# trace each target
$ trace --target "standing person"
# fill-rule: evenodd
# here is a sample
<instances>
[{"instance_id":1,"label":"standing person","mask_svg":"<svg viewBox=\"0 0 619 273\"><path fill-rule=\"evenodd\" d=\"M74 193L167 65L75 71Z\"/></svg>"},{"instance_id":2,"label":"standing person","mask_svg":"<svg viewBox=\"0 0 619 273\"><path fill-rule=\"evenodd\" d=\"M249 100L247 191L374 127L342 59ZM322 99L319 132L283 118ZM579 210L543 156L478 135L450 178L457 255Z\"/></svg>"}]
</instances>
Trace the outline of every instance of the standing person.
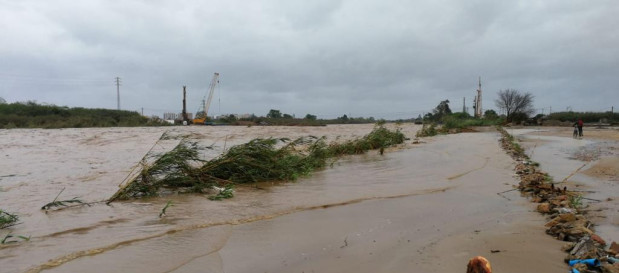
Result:
<instances>
[{"instance_id":1,"label":"standing person","mask_svg":"<svg viewBox=\"0 0 619 273\"><path fill-rule=\"evenodd\" d=\"M583 138L583 124L584 124L581 118L579 118L577 122L578 131L579 133L579 137Z\"/></svg>"}]
</instances>

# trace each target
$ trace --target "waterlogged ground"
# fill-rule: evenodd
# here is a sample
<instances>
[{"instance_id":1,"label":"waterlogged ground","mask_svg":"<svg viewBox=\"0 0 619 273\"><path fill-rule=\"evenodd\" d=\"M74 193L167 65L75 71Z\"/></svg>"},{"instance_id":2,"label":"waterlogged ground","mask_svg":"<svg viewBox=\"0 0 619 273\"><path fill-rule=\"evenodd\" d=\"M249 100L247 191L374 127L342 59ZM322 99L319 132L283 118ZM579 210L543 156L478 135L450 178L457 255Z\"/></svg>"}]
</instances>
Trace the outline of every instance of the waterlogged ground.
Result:
<instances>
[{"instance_id":1,"label":"waterlogged ground","mask_svg":"<svg viewBox=\"0 0 619 273\"><path fill-rule=\"evenodd\" d=\"M401 147L389 150L382 156L375 151L365 155L342 158L331 167L293 183L273 185L268 183L238 188L234 199L217 202L200 195L184 195L116 202L108 206L102 203L45 213L40 207L51 201L62 191L58 201L77 197L88 202L103 200L111 196L145 155L161 153L174 147L183 136L213 148L202 151L205 158L213 158L231 146L259 137L327 136L329 140L344 140L363 136L371 131L373 125L340 125L321 127L199 127L27 130L0 130L0 208L20 215L22 223L3 233L31 236L31 241L1 246L0 253L1 272L367 272L463 272L468 258L478 255L488 256L497 272L521 272L524 263L531 272L563 272L568 269L562 262L561 244L543 233L544 218L532 212L533 206L515 192L497 195L517 184L512 161L499 147L496 132L451 135L423 139L423 143L413 145L411 140ZM401 127L407 136L413 138L418 126L407 124ZM163 218L157 216L168 201L173 203Z\"/></svg>"},{"instance_id":2,"label":"waterlogged ground","mask_svg":"<svg viewBox=\"0 0 619 273\"><path fill-rule=\"evenodd\" d=\"M542 169L550 174L561 187L566 186L570 189L578 191L584 196L583 202L583 209L587 211L589 217L596 225L596 233L609 242L619 241L619 128L585 128L583 139L572 139L572 128L566 127L543 127L534 129L516 129L507 131L518 137L527 152L533 160L540 163Z\"/></svg>"}]
</instances>

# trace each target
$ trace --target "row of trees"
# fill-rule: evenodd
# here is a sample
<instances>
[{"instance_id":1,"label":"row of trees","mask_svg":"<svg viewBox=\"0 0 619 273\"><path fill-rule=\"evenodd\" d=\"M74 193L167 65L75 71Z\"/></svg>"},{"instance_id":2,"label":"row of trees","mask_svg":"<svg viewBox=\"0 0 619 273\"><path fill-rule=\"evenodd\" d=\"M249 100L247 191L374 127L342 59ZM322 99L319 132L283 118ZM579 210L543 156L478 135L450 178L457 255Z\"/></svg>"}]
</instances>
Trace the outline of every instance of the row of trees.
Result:
<instances>
[{"instance_id":1,"label":"row of trees","mask_svg":"<svg viewBox=\"0 0 619 273\"><path fill-rule=\"evenodd\" d=\"M7 103L1 100L0 107L0 128L69 128L92 127L134 126L167 125L164 122L147 118L136 112L130 111L103 109L72 108L53 105L42 105L32 101L26 102Z\"/></svg>"},{"instance_id":2,"label":"row of trees","mask_svg":"<svg viewBox=\"0 0 619 273\"><path fill-rule=\"evenodd\" d=\"M495 101L496 108L497 107L505 113L504 120L507 122L520 122L527 119L534 113L533 102L533 95L529 93L521 93L520 91L513 89L507 89L498 91L498 97ZM422 120L433 121L443 121L444 118L453 115L452 111L449 106L450 100L443 100L433 110L431 113L426 113ZM484 118L492 120L498 119L501 117L492 109L484 111ZM458 117L463 118L463 117L470 118L469 113L455 113ZM417 120L421 119L420 116Z\"/></svg>"}]
</instances>

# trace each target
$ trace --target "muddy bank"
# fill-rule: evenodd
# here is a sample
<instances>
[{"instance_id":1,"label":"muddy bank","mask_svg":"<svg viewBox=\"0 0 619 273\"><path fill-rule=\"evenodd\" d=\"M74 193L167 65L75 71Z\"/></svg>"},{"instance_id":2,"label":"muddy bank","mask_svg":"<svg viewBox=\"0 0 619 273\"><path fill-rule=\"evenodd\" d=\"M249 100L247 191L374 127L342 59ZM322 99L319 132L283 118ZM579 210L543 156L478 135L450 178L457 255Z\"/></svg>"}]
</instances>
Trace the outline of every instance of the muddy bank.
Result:
<instances>
[{"instance_id":1,"label":"muddy bank","mask_svg":"<svg viewBox=\"0 0 619 273\"><path fill-rule=\"evenodd\" d=\"M521 272L520 263L532 264L537 272L559 272L567 269L562 263L559 242L549 242L543 231L529 228L544 219L531 211L531 205L516 194L503 197L496 194L518 184L513 175L514 162L499 149L496 133L461 134L424 139L425 144L415 145L408 143L404 149L388 151L383 157L376 153L344 158L334 166L295 183L255 187L239 188L235 198L221 202L213 202L200 195L182 195L66 210L45 214L19 198L27 195L33 184L51 182L32 170L36 167L49 174L55 174L56 187L33 193L31 198L37 203L53 199L59 186L67 187L68 198L86 189L91 183L107 191L115 190L117 181L105 182L95 179L77 182L74 178L96 171L106 171L104 178L116 172L116 180L121 179L139 155L122 160L123 147L148 150L161 132L156 130L146 134L129 131L129 137L117 142L111 136L99 152L125 165L123 172L106 168L104 163L93 169L78 164L89 157L90 146L79 145L81 131L77 130L67 142L55 144L43 137L37 139L44 146L56 146L47 152L75 150L75 170L66 162L45 160L45 153L40 154L36 165L18 169L22 175L0 180L3 188L1 206L24 215L24 223L11 231L18 234L33 234L30 242L0 249L0 260L7 272L39 271L66 272L195 272L197 268L211 272L309 272L313 269L317 272L402 272L406 271L463 272L469 258L476 255L488 256L497 272ZM253 132L248 128L235 128L233 132L211 132L211 136L200 128L188 128L206 143L216 143L220 150L236 141L268 134L261 128ZM324 132L321 128L291 128L301 130L290 134L332 135L363 135L371 130L371 126L328 127ZM6 154L22 163L37 157L37 148L21 148ZM163 219L156 216L169 199L174 203ZM87 200L97 199L104 194L96 191L85 195ZM409 125L406 129L408 137L417 128ZM40 132L55 134L55 139L62 139L62 132ZM105 136L106 131L94 134ZM96 138L89 134L85 139ZM151 141L143 140L146 135Z\"/></svg>"},{"instance_id":2,"label":"muddy bank","mask_svg":"<svg viewBox=\"0 0 619 273\"><path fill-rule=\"evenodd\" d=\"M507 131L513 133L523 145L527 154L535 161L540 163L542 169L550 174L561 185L582 193L584 197L589 199L583 200L583 204L590 220L595 224L596 233L607 240L619 240L619 200L616 193L619 192L619 186L617 174L619 170L619 133L615 128L605 129L585 128L583 139L573 139L567 132L572 128L558 127L541 127L532 129L516 129Z\"/></svg>"}]
</instances>

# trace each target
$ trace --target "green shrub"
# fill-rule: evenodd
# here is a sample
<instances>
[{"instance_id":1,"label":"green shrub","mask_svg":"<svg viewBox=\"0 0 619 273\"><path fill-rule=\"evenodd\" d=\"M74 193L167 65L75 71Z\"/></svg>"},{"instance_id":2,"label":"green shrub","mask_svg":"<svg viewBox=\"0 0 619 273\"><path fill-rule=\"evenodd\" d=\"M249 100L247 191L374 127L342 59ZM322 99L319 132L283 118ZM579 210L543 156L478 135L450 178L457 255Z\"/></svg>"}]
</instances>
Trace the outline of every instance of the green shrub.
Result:
<instances>
[{"instance_id":1,"label":"green shrub","mask_svg":"<svg viewBox=\"0 0 619 273\"><path fill-rule=\"evenodd\" d=\"M9 213L1 209L0 210L0 229L3 229L14 225L18 223L19 218L17 215Z\"/></svg>"},{"instance_id":2,"label":"green shrub","mask_svg":"<svg viewBox=\"0 0 619 273\"><path fill-rule=\"evenodd\" d=\"M405 137L399 129L394 131L389 130L378 124L370 133L362 138L341 143L326 144L324 137L320 138L313 137L301 138L293 141L283 138L255 139L243 144L232 147L224 154L197 167L193 167L192 162L199 162L198 155L198 148L195 143L182 142L171 151L163 155L150 166L144 165L141 174L125 188L114 195L110 200L118 198L125 199L146 196L156 196L161 188L168 188L188 192L201 192L205 189L218 185L232 185L238 183L251 183L267 181L293 181L327 165L329 159L344 155L361 154L373 149L382 149L404 142ZM232 194L232 190L221 192L222 198Z\"/></svg>"},{"instance_id":3,"label":"green shrub","mask_svg":"<svg viewBox=\"0 0 619 273\"><path fill-rule=\"evenodd\" d=\"M142 116L136 112L129 111L102 109L71 108L52 105L41 105L34 102L28 102L24 103L18 102L9 104L0 104L0 128L71 128L94 127L129 126L141 126L152 125L159 126L168 124L163 122L154 122L148 118Z\"/></svg>"}]
</instances>

